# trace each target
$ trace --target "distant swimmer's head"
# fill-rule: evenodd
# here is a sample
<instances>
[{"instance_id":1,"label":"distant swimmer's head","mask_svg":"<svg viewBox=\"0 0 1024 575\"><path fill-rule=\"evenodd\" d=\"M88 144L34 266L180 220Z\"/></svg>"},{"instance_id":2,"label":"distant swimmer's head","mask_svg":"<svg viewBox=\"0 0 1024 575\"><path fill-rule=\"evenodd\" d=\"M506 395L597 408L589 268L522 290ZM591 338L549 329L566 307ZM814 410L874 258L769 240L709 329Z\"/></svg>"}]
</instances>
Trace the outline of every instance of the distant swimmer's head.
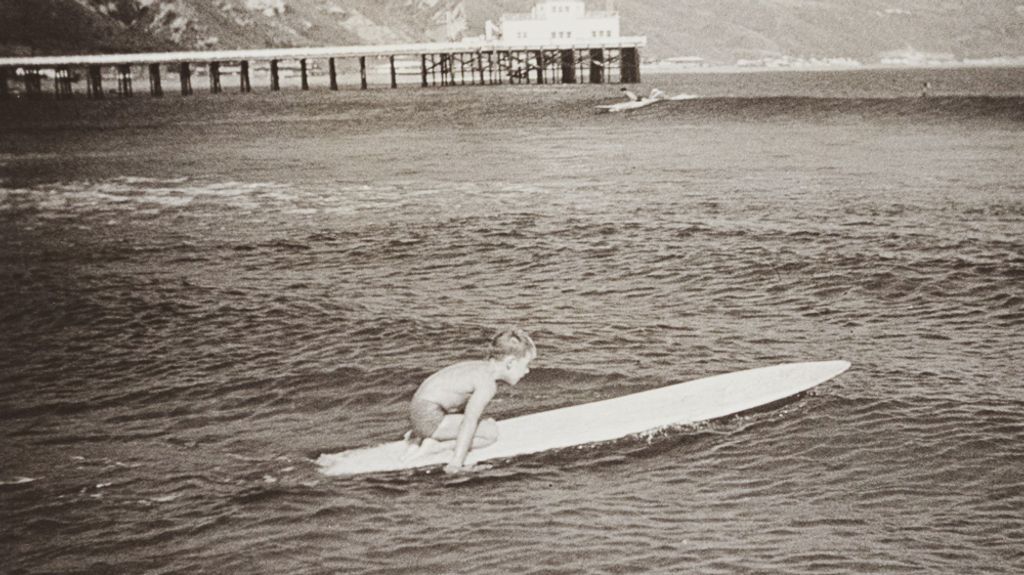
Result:
<instances>
[{"instance_id":1,"label":"distant swimmer's head","mask_svg":"<svg viewBox=\"0 0 1024 575\"><path fill-rule=\"evenodd\" d=\"M529 364L537 355L536 346L527 332L519 328L511 328L500 331L492 338L488 347L488 359L497 364L501 373L499 379L514 385L529 372Z\"/></svg>"}]
</instances>

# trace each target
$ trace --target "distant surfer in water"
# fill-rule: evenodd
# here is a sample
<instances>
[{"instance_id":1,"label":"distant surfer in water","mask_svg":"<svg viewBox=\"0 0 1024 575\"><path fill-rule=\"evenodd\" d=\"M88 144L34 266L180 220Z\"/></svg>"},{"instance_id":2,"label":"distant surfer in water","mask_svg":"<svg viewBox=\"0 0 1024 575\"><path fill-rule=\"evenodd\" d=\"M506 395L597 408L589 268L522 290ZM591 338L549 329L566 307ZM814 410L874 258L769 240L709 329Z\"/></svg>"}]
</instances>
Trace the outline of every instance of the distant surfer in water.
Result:
<instances>
[{"instance_id":1,"label":"distant surfer in water","mask_svg":"<svg viewBox=\"0 0 1024 575\"><path fill-rule=\"evenodd\" d=\"M460 362L440 370L424 380L412 398L409 409L412 430L406 435L407 447L406 460L447 449L453 449L453 457L445 469L448 474L462 470L469 450L486 446L496 442L498 435L497 423L493 418L481 419L484 411L496 392L498 380L514 386L529 372L529 364L536 356L536 348L530 336L523 329L513 328L498 332L490 342L486 359Z\"/></svg>"},{"instance_id":2,"label":"distant surfer in water","mask_svg":"<svg viewBox=\"0 0 1024 575\"><path fill-rule=\"evenodd\" d=\"M657 88L653 88L649 96L640 99L636 94L627 88L624 87L620 89L629 101L651 101L662 100L666 98L666 96L664 92Z\"/></svg>"}]
</instances>

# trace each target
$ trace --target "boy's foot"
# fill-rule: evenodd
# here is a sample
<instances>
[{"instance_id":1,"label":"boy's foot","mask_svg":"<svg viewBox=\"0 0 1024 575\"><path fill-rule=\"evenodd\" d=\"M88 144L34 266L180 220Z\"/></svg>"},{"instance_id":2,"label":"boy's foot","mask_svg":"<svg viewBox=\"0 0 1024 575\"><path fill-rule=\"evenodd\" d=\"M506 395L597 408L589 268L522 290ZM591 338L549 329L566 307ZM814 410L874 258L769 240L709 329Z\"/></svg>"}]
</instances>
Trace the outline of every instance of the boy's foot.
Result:
<instances>
[{"instance_id":1,"label":"boy's foot","mask_svg":"<svg viewBox=\"0 0 1024 575\"><path fill-rule=\"evenodd\" d=\"M422 457L443 451L450 448L452 442L441 442L432 438L425 438L417 442L411 442L407 447L406 451L401 460L406 461Z\"/></svg>"},{"instance_id":2,"label":"boy's foot","mask_svg":"<svg viewBox=\"0 0 1024 575\"><path fill-rule=\"evenodd\" d=\"M437 440L432 438L424 438L420 445L420 455L427 455L442 451L447 447Z\"/></svg>"}]
</instances>

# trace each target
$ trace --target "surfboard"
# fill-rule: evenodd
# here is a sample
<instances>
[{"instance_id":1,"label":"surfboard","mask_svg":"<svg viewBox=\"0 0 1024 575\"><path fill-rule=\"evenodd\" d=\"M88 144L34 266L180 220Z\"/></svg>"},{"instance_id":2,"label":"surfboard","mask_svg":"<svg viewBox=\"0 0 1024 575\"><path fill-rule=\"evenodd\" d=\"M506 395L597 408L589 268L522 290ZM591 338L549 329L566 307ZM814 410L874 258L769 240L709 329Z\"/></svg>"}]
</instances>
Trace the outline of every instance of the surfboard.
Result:
<instances>
[{"instance_id":1,"label":"surfboard","mask_svg":"<svg viewBox=\"0 0 1024 575\"><path fill-rule=\"evenodd\" d=\"M619 112L641 108L660 102L665 100L646 99L622 102L614 104L596 106L598 108L608 112Z\"/></svg>"},{"instance_id":2,"label":"surfboard","mask_svg":"<svg viewBox=\"0 0 1024 575\"><path fill-rule=\"evenodd\" d=\"M802 393L845 372L851 366L846 360L784 364L713 376L609 399L506 419L498 422L499 439L491 445L470 451L464 463L469 465L489 460L502 459L575 446L609 441L673 426L702 422L740 413ZM400 440L379 445L319 456L316 461L322 473L331 476L348 476L446 465L451 459L451 449L406 460L407 442Z\"/></svg>"},{"instance_id":3,"label":"surfboard","mask_svg":"<svg viewBox=\"0 0 1024 575\"><path fill-rule=\"evenodd\" d=\"M655 99L647 98L643 98L638 100L622 102L606 105L600 105L596 107L599 109L608 112L622 112L636 109L646 107L659 102L688 100L700 98L696 95L683 93L669 98L659 98Z\"/></svg>"}]
</instances>

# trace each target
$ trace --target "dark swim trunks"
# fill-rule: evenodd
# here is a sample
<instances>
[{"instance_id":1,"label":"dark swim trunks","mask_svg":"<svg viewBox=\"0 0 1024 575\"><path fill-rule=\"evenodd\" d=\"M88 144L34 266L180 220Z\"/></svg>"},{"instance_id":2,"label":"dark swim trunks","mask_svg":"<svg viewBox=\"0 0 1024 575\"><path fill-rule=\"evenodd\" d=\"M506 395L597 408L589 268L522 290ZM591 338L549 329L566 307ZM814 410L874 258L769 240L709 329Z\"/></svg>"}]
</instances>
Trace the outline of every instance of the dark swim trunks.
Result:
<instances>
[{"instance_id":1,"label":"dark swim trunks","mask_svg":"<svg viewBox=\"0 0 1024 575\"><path fill-rule=\"evenodd\" d=\"M438 404L428 400L417 398L413 398L410 404L409 412L413 433L417 436L423 438L431 437L440 425L446 414L443 408Z\"/></svg>"}]
</instances>

